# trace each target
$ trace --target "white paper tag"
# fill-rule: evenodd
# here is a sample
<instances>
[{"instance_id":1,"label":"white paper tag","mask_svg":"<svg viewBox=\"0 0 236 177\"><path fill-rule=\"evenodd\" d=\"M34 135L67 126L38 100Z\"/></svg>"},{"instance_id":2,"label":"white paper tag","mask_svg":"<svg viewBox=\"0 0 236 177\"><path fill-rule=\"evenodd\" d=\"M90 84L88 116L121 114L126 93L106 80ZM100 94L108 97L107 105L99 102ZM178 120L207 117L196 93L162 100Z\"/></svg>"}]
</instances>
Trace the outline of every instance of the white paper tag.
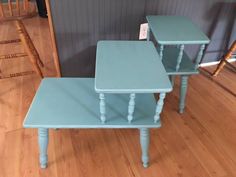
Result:
<instances>
[{"instance_id":1,"label":"white paper tag","mask_svg":"<svg viewBox=\"0 0 236 177\"><path fill-rule=\"evenodd\" d=\"M148 23L144 23L140 25L140 31L139 36L139 40L146 39L147 39L148 25Z\"/></svg>"}]
</instances>

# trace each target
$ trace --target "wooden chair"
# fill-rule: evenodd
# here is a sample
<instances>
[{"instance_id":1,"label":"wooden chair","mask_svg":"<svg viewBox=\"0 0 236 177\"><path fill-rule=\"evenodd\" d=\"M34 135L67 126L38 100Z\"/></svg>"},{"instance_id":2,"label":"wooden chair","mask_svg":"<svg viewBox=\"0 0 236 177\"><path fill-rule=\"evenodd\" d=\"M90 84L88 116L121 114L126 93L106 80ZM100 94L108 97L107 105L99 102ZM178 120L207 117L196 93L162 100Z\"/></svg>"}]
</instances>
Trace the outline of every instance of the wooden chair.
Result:
<instances>
[{"instance_id":1,"label":"wooden chair","mask_svg":"<svg viewBox=\"0 0 236 177\"><path fill-rule=\"evenodd\" d=\"M2 21L6 21L19 19L32 17L36 15L37 15L36 6L36 5L35 1L23 0L8 0L5 3L0 0L0 22Z\"/></svg>"},{"instance_id":2,"label":"wooden chair","mask_svg":"<svg viewBox=\"0 0 236 177\"><path fill-rule=\"evenodd\" d=\"M236 53L236 40L235 40L228 51L227 51L226 55L224 55L220 61L220 62L217 67L213 74L211 75L216 76L217 76L222 69L224 68L225 64L227 64L236 71L236 67L235 67L227 61L232 58L234 53L235 51Z\"/></svg>"},{"instance_id":3,"label":"wooden chair","mask_svg":"<svg viewBox=\"0 0 236 177\"><path fill-rule=\"evenodd\" d=\"M21 20L16 20L15 23L17 31L19 35L19 39L14 39L10 40L0 41L0 45L5 44L17 43L21 43L23 45L25 52L26 53L16 53L4 55L0 55L0 60L11 60L19 58L28 56L34 68L36 73L42 78L43 78L43 75L40 69L40 65L41 67L45 67L44 66L40 58L38 53L33 44L31 39L26 30ZM0 75L1 73L0 79L9 78L13 77L22 76L34 73L34 71L29 71L16 73L10 74L7 76L3 76L0 69Z\"/></svg>"}]
</instances>

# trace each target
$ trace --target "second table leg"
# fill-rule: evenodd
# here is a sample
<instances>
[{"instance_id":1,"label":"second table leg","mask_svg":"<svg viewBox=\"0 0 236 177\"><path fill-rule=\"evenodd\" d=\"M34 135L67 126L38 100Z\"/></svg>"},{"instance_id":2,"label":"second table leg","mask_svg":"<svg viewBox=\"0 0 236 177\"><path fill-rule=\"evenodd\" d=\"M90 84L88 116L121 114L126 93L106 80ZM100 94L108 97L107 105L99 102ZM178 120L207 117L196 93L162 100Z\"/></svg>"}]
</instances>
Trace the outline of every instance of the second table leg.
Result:
<instances>
[{"instance_id":1,"label":"second table leg","mask_svg":"<svg viewBox=\"0 0 236 177\"><path fill-rule=\"evenodd\" d=\"M46 128L39 128L38 131L38 139L39 143L40 155L40 162L41 168L45 168L47 167L48 157L47 153L48 143L48 129Z\"/></svg>"},{"instance_id":2,"label":"second table leg","mask_svg":"<svg viewBox=\"0 0 236 177\"><path fill-rule=\"evenodd\" d=\"M149 128L140 128L140 140L142 155L142 159L143 165L146 169L148 167L149 161L149 145L150 141L149 132Z\"/></svg>"},{"instance_id":3,"label":"second table leg","mask_svg":"<svg viewBox=\"0 0 236 177\"><path fill-rule=\"evenodd\" d=\"M179 112L182 113L184 112L185 105L185 101L187 90L188 80L188 76L181 76L181 84L180 93L179 108Z\"/></svg>"}]
</instances>

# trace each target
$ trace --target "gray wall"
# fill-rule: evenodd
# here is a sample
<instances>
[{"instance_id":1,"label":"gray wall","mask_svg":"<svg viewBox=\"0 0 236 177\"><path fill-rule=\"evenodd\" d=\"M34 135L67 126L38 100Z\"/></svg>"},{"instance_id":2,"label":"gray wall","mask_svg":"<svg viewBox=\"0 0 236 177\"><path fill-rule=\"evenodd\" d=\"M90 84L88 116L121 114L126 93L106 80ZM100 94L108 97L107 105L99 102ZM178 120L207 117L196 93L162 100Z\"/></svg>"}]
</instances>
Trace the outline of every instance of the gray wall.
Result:
<instances>
[{"instance_id":1,"label":"gray wall","mask_svg":"<svg viewBox=\"0 0 236 177\"><path fill-rule=\"evenodd\" d=\"M51 0L51 6L52 18L54 26L61 68L62 76L94 76L96 48L96 44L98 40L111 39L123 40L138 39L139 25L145 21L145 16L157 14L164 15L180 15L187 16L203 30L208 36L212 40L206 51L203 62L207 62L217 60L223 50L224 51L236 36L230 35L236 31L235 24L234 26L236 5L233 1L207 0ZM198 47L194 46L189 46L186 50L191 57L195 57Z\"/></svg>"}]
</instances>

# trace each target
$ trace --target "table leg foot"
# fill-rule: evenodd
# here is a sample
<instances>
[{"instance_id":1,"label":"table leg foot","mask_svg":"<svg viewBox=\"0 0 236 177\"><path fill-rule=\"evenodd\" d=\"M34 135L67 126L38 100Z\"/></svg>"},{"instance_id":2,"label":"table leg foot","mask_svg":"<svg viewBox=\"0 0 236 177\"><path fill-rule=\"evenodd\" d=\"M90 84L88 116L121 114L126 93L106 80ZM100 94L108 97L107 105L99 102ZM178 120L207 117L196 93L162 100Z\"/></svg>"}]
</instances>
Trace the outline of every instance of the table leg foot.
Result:
<instances>
[{"instance_id":1,"label":"table leg foot","mask_svg":"<svg viewBox=\"0 0 236 177\"><path fill-rule=\"evenodd\" d=\"M147 128L140 128L140 141L142 153L142 162L144 167L147 168L149 164L149 144L150 140L149 133L149 129Z\"/></svg>"},{"instance_id":2,"label":"table leg foot","mask_svg":"<svg viewBox=\"0 0 236 177\"><path fill-rule=\"evenodd\" d=\"M40 164L41 168L46 168L47 166L48 158L47 154L48 142L48 129L46 128L39 128L38 131L38 137L40 152L40 158L39 156Z\"/></svg>"},{"instance_id":3,"label":"table leg foot","mask_svg":"<svg viewBox=\"0 0 236 177\"><path fill-rule=\"evenodd\" d=\"M188 77L189 76L181 76L181 86L180 93L179 108L179 113L183 114L182 113L184 112L185 104L185 100L187 91Z\"/></svg>"}]
</instances>

